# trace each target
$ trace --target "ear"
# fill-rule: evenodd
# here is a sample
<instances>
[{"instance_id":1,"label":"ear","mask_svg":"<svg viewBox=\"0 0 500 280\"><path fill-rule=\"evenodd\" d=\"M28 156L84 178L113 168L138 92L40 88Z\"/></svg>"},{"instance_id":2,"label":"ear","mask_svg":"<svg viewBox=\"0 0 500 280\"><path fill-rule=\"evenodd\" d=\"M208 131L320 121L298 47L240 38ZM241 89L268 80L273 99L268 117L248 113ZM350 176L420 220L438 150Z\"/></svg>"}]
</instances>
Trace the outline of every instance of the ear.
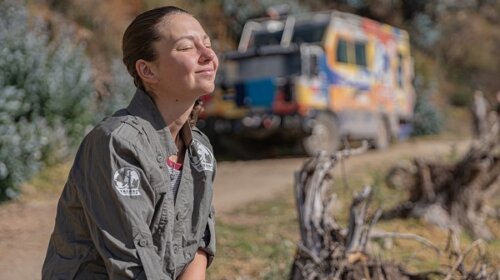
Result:
<instances>
[{"instance_id":1,"label":"ear","mask_svg":"<svg viewBox=\"0 0 500 280\"><path fill-rule=\"evenodd\" d=\"M158 78L155 65L153 63L146 61L142 59L140 59L136 61L135 66L137 72L141 79L142 79L143 83L154 84L158 82Z\"/></svg>"}]
</instances>

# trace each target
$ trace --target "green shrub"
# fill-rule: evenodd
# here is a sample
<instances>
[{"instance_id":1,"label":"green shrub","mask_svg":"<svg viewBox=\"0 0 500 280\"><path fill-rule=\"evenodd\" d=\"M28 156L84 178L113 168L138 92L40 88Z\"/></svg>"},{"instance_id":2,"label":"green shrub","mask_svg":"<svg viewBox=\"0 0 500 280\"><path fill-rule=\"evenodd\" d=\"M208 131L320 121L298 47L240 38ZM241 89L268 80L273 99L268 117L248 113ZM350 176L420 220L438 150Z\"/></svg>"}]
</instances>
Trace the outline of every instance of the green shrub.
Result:
<instances>
[{"instance_id":1,"label":"green shrub","mask_svg":"<svg viewBox=\"0 0 500 280\"><path fill-rule=\"evenodd\" d=\"M454 106L459 107L466 107L471 104L473 93L472 95L473 90L462 87L457 87L457 90L449 95L449 103Z\"/></svg>"},{"instance_id":2,"label":"green shrub","mask_svg":"<svg viewBox=\"0 0 500 280\"><path fill-rule=\"evenodd\" d=\"M116 59L111 62L110 72L111 70L111 80L108 86L108 93L101 95L100 100L95 103L96 107L96 122L107 116L111 115L118 110L127 107L131 100L135 92L136 88L131 77L127 71L125 66L121 60Z\"/></svg>"},{"instance_id":3,"label":"green shrub","mask_svg":"<svg viewBox=\"0 0 500 280\"><path fill-rule=\"evenodd\" d=\"M68 148L77 143L90 123L89 101L93 90L90 65L82 47L73 45L69 39L49 41L43 22L31 19L21 1L0 1L0 201L17 196L19 184L27 179L45 163L52 160L59 160L69 152Z\"/></svg>"},{"instance_id":4,"label":"green shrub","mask_svg":"<svg viewBox=\"0 0 500 280\"><path fill-rule=\"evenodd\" d=\"M437 108L430 102L428 93L424 91L424 92L417 94L415 106L414 110L413 127L412 135L415 136L437 134L441 131L443 124L442 117Z\"/></svg>"}]
</instances>

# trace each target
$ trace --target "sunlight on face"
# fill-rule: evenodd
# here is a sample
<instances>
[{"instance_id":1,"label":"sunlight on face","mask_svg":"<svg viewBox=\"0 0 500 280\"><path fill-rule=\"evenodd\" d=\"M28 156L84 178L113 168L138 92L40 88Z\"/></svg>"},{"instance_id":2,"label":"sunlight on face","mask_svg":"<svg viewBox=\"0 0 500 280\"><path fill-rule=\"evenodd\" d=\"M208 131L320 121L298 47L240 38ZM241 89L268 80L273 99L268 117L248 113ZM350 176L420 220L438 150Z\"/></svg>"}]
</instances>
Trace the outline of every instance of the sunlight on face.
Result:
<instances>
[{"instance_id":1,"label":"sunlight on face","mask_svg":"<svg viewBox=\"0 0 500 280\"><path fill-rule=\"evenodd\" d=\"M218 59L211 47L210 39L198 21L190 15L181 13L170 15L158 24L157 28L162 37L154 46L157 54L156 64L160 81L158 85L161 92L165 92L176 98L195 98L213 92L215 76L218 66Z\"/></svg>"}]
</instances>

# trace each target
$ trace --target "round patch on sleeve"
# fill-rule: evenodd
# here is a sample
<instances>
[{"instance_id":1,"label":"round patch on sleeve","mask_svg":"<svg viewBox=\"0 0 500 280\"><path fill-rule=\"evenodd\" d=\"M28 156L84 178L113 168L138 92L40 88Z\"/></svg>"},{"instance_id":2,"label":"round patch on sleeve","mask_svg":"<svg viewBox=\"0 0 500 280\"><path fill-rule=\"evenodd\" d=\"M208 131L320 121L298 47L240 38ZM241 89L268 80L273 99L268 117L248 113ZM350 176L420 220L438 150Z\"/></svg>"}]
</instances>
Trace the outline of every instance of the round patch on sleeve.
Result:
<instances>
[{"instance_id":1,"label":"round patch on sleeve","mask_svg":"<svg viewBox=\"0 0 500 280\"><path fill-rule=\"evenodd\" d=\"M213 154L210 149L203 144L197 140L193 140L192 145L191 162L193 167L199 172L205 171L209 171L214 172L214 158Z\"/></svg>"},{"instance_id":2,"label":"round patch on sleeve","mask_svg":"<svg viewBox=\"0 0 500 280\"><path fill-rule=\"evenodd\" d=\"M122 196L139 196L140 194L139 190L140 182L140 177L139 173L136 169L129 167L124 167L115 171L113 177L113 185L118 191Z\"/></svg>"}]
</instances>

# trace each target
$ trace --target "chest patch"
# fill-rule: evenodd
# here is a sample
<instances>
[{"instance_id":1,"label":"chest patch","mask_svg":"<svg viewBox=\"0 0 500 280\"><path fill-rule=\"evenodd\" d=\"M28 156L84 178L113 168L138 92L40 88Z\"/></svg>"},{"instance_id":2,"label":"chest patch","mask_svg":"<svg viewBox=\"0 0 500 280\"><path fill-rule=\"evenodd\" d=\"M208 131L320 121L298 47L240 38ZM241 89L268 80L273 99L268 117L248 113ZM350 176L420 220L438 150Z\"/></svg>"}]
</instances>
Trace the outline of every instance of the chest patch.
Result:
<instances>
[{"instance_id":1,"label":"chest patch","mask_svg":"<svg viewBox=\"0 0 500 280\"><path fill-rule=\"evenodd\" d=\"M213 154L210 149L200 142L194 139L192 143L192 149L191 156L190 160L192 165L198 172L209 171L213 172L214 168L214 158Z\"/></svg>"},{"instance_id":2,"label":"chest patch","mask_svg":"<svg viewBox=\"0 0 500 280\"><path fill-rule=\"evenodd\" d=\"M129 167L124 167L115 171L113 177L113 185L118 191L122 196L140 196L139 188L140 182L140 177L139 173L136 169Z\"/></svg>"}]
</instances>

